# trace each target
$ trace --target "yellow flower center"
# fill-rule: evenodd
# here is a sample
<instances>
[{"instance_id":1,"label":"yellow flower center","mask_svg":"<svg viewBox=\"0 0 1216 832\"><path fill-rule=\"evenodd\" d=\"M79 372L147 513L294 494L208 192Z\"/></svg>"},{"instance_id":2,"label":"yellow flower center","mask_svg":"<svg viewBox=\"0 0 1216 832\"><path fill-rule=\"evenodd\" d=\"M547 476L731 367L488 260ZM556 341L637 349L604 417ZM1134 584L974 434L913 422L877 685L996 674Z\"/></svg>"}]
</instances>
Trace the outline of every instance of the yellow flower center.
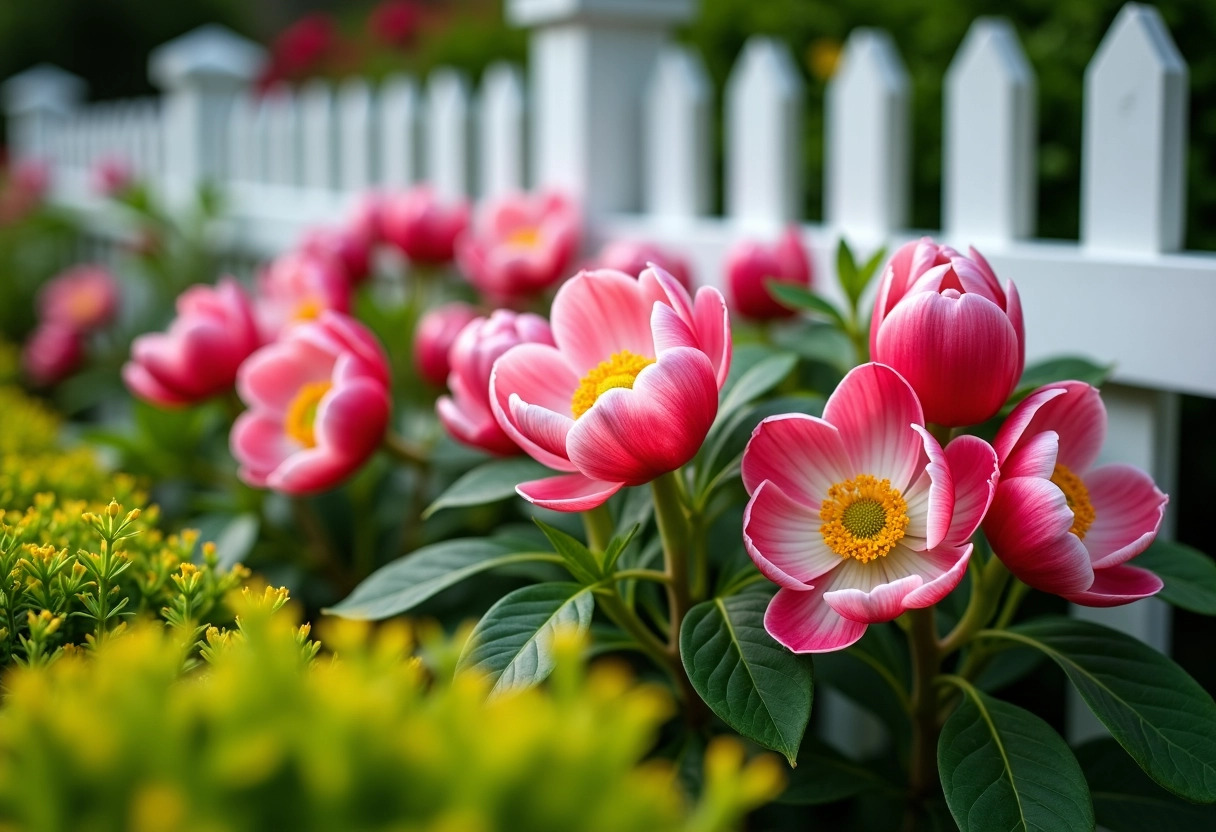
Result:
<instances>
[{"instance_id":1,"label":"yellow flower center","mask_svg":"<svg viewBox=\"0 0 1216 832\"><path fill-rule=\"evenodd\" d=\"M1087 489L1081 478L1064 465L1056 464L1050 480L1058 486L1065 496L1068 507L1073 511L1074 520L1070 531L1082 540L1095 520L1096 514Z\"/></svg>"},{"instance_id":2,"label":"yellow flower center","mask_svg":"<svg viewBox=\"0 0 1216 832\"><path fill-rule=\"evenodd\" d=\"M511 231L506 237L506 243L510 246L527 249L535 249L539 244L541 239L540 228L533 226L526 226Z\"/></svg>"},{"instance_id":3,"label":"yellow flower center","mask_svg":"<svg viewBox=\"0 0 1216 832\"><path fill-rule=\"evenodd\" d=\"M319 317L321 313L325 308L321 301L315 297L309 297L299 303L295 308L293 316L293 321L301 322L313 320Z\"/></svg>"},{"instance_id":4,"label":"yellow flower center","mask_svg":"<svg viewBox=\"0 0 1216 832\"><path fill-rule=\"evenodd\" d=\"M831 486L820 510L821 525L820 530L826 544L841 557L851 557L863 563L887 555L904 536L909 522L906 503L900 492L891 487L889 479L879 480L870 475L863 474Z\"/></svg>"},{"instance_id":5,"label":"yellow flower center","mask_svg":"<svg viewBox=\"0 0 1216 832\"><path fill-rule=\"evenodd\" d=\"M319 403L333 385L327 381L321 381L303 385L289 406L285 421L285 433L306 447L314 447L316 443L314 427Z\"/></svg>"},{"instance_id":6,"label":"yellow flower center","mask_svg":"<svg viewBox=\"0 0 1216 832\"><path fill-rule=\"evenodd\" d=\"M645 367L655 363L655 359L638 355L628 350L622 350L599 364L584 376L573 396L571 406L574 417L578 418L591 408L597 399L608 390L616 388L632 389L637 376Z\"/></svg>"}]
</instances>

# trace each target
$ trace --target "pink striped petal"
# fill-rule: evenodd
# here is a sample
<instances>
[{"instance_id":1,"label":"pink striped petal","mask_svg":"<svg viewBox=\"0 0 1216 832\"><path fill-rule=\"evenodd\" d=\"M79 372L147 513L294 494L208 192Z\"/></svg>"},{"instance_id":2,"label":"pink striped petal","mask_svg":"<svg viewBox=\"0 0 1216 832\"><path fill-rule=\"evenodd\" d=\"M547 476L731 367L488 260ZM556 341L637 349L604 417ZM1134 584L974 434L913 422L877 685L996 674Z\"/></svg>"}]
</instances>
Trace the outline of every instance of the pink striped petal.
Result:
<instances>
[{"instance_id":1,"label":"pink striped petal","mask_svg":"<svg viewBox=\"0 0 1216 832\"><path fill-rule=\"evenodd\" d=\"M952 473L943 450L935 438L924 427L914 424L912 428L921 438L925 453L929 461L924 470L924 474L930 478L930 482L925 520L925 538L927 547L931 549L937 547L945 537L949 529L954 510L956 489Z\"/></svg>"},{"instance_id":2,"label":"pink striped petal","mask_svg":"<svg viewBox=\"0 0 1216 832\"><path fill-rule=\"evenodd\" d=\"M1079 539L1069 531L1074 518L1062 491L1050 481L1032 478L1017 478L1000 481L983 526L985 532L996 553L1015 576L1033 587L1056 594L1085 591L1093 583L1093 571L1088 553Z\"/></svg>"},{"instance_id":3,"label":"pink striped petal","mask_svg":"<svg viewBox=\"0 0 1216 832\"><path fill-rule=\"evenodd\" d=\"M1083 541L1090 555L1095 570L1103 570L1124 562L1145 550L1156 536L1163 518L1168 499L1156 486L1147 474L1133 466L1122 464L1108 464L1090 471L1084 479L1096 516Z\"/></svg>"},{"instance_id":4,"label":"pink striped petal","mask_svg":"<svg viewBox=\"0 0 1216 832\"><path fill-rule=\"evenodd\" d=\"M619 388L608 390L576 421L567 438L568 459L584 474L595 479L637 485L645 483L688 462L700 448L716 415L718 392L711 364L703 352L689 348L673 348L661 354L656 363L641 370L631 389Z\"/></svg>"},{"instance_id":5,"label":"pink striped petal","mask_svg":"<svg viewBox=\"0 0 1216 832\"><path fill-rule=\"evenodd\" d=\"M694 328L702 350L708 355L715 369L719 390L723 386L730 369L732 354L732 342L728 308L724 297L718 289L711 287L703 287L697 291L694 303Z\"/></svg>"},{"instance_id":6,"label":"pink striped petal","mask_svg":"<svg viewBox=\"0 0 1216 832\"><path fill-rule=\"evenodd\" d=\"M542 344L520 344L510 349L495 362L490 377L490 401L495 417L502 428L524 451L543 464L561 471L573 472L576 467L563 455L555 454L541 447L524 435L511 416L510 397L516 394L526 403L540 406L555 413L572 415L571 401L579 381L556 348Z\"/></svg>"},{"instance_id":7,"label":"pink striped petal","mask_svg":"<svg viewBox=\"0 0 1216 832\"><path fill-rule=\"evenodd\" d=\"M700 347L695 334L686 321L671 307L663 303L656 303L651 314L651 324L656 354L660 354L665 351L677 347L687 347L700 350Z\"/></svg>"},{"instance_id":8,"label":"pink striped petal","mask_svg":"<svg viewBox=\"0 0 1216 832\"><path fill-rule=\"evenodd\" d=\"M1023 313L1019 295L1015 285L1012 281L1007 281L1004 288L1005 294L1005 309L1018 341L1019 345L1023 345L1018 352L1017 376L1019 380L1024 371L1025 359L1025 338ZM972 248L971 255L991 271L986 261Z\"/></svg>"},{"instance_id":9,"label":"pink striped petal","mask_svg":"<svg viewBox=\"0 0 1216 832\"><path fill-rule=\"evenodd\" d=\"M568 417L539 406L526 403L516 394L512 394L509 403L512 422L528 440L549 453L559 457L566 456L567 435L574 426L574 420Z\"/></svg>"},{"instance_id":10,"label":"pink striped petal","mask_svg":"<svg viewBox=\"0 0 1216 832\"><path fill-rule=\"evenodd\" d=\"M824 420L837 427L852 464L852 474L866 474L890 480L892 487L905 492L922 463L922 439L911 429L912 424L924 424L921 407L911 387L898 373L885 365L870 363L858 367L849 372L829 398L823 413Z\"/></svg>"},{"instance_id":11,"label":"pink striped petal","mask_svg":"<svg viewBox=\"0 0 1216 832\"><path fill-rule=\"evenodd\" d=\"M290 455L299 450L299 445L284 434L282 419L254 411L247 411L237 416L230 434L230 450L241 466L240 475L244 481L256 487L265 487L266 477Z\"/></svg>"},{"instance_id":12,"label":"pink striped petal","mask_svg":"<svg viewBox=\"0 0 1216 832\"><path fill-rule=\"evenodd\" d=\"M952 440L944 450L946 461L950 469L954 485L954 505L948 533L944 537L948 544L960 546L968 541L983 519L992 501L1000 476L995 450L985 441L975 436L963 435Z\"/></svg>"},{"instance_id":13,"label":"pink striped petal","mask_svg":"<svg viewBox=\"0 0 1216 832\"><path fill-rule=\"evenodd\" d=\"M378 382L368 379L357 379L344 385L332 388L318 404L314 426L317 445L351 460L352 468L357 468L378 448L388 425L391 406L387 389Z\"/></svg>"},{"instance_id":14,"label":"pink striped petal","mask_svg":"<svg viewBox=\"0 0 1216 832\"><path fill-rule=\"evenodd\" d=\"M1093 607L1109 607L1122 605L1154 595L1163 587L1163 583L1159 577L1147 570L1139 567L1123 564L1095 571L1094 582L1088 590L1064 595L1068 600L1076 604Z\"/></svg>"},{"instance_id":15,"label":"pink striped petal","mask_svg":"<svg viewBox=\"0 0 1216 832\"><path fill-rule=\"evenodd\" d=\"M746 548L760 572L776 584L796 589L805 589L812 581L841 564L842 558L827 546L819 529L821 522L818 513L791 499L770 480L760 484L748 503L743 518L743 537Z\"/></svg>"},{"instance_id":16,"label":"pink striped petal","mask_svg":"<svg viewBox=\"0 0 1216 832\"><path fill-rule=\"evenodd\" d=\"M240 397L251 407L281 416L285 414L304 385L331 380L334 363L333 357L295 339L273 343L260 349L247 358L238 370L236 385Z\"/></svg>"},{"instance_id":17,"label":"pink striped petal","mask_svg":"<svg viewBox=\"0 0 1216 832\"><path fill-rule=\"evenodd\" d=\"M266 485L273 490L292 495L309 495L332 489L349 477L360 465L352 459L318 446L292 455L266 477Z\"/></svg>"},{"instance_id":18,"label":"pink striped petal","mask_svg":"<svg viewBox=\"0 0 1216 832\"><path fill-rule=\"evenodd\" d=\"M652 263L638 275L638 284L645 302L650 308L656 303L670 306L682 320L691 323L693 319L693 304L689 293L670 272L659 266Z\"/></svg>"},{"instance_id":19,"label":"pink striped petal","mask_svg":"<svg viewBox=\"0 0 1216 832\"><path fill-rule=\"evenodd\" d=\"M1007 461L1024 436L1029 441L1028 429L1037 412L1049 401L1065 395L1067 391L1057 386L1044 386L1032 392L1016 406L1002 424L993 443L1003 470Z\"/></svg>"},{"instance_id":20,"label":"pink striped petal","mask_svg":"<svg viewBox=\"0 0 1216 832\"><path fill-rule=\"evenodd\" d=\"M1054 470L1059 450L1059 436L1054 430L1043 430L1036 433L1026 434L1018 444L1014 446L1006 461L1001 467L1001 475L1005 478L1025 477L1050 478Z\"/></svg>"},{"instance_id":21,"label":"pink striped petal","mask_svg":"<svg viewBox=\"0 0 1216 832\"><path fill-rule=\"evenodd\" d=\"M1083 382L1067 381L1054 386L1064 389L1067 393L1044 404L1037 412L1027 431L1054 430L1059 436L1059 451L1056 463L1066 466L1075 474L1082 475L1091 467L1097 458L1105 438L1107 419L1105 409L1097 389Z\"/></svg>"},{"instance_id":22,"label":"pink striped petal","mask_svg":"<svg viewBox=\"0 0 1216 832\"><path fill-rule=\"evenodd\" d=\"M868 593L852 588L846 588L825 592L824 600L832 609L845 618L865 624L888 622L895 619L905 611L903 601L908 594L923 585L923 579L917 575L910 575L891 583L881 585Z\"/></svg>"},{"instance_id":23,"label":"pink striped petal","mask_svg":"<svg viewBox=\"0 0 1216 832\"><path fill-rule=\"evenodd\" d=\"M163 383L149 372L143 365L133 362L128 362L123 365L121 373L125 385L133 394L144 400L161 407L178 407L193 403L194 397L182 393Z\"/></svg>"},{"instance_id":24,"label":"pink striped petal","mask_svg":"<svg viewBox=\"0 0 1216 832\"><path fill-rule=\"evenodd\" d=\"M452 437L469 446L481 449L493 454L503 456L520 453L520 448L502 429L489 411L476 406L467 406L462 409L453 397L443 396L436 403L436 410L439 420L445 429Z\"/></svg>"},{"instance_id":25,"label":"pink striped petal","mask_svg":"<svg viewBox=\"0 0 1216 832\"><path fill-rule=\"evenodd\" d=\"M824 601L822 587L805 591L783 588L778 591L767 608L764 619L765 628L774 639L795 653L817 653L834 651L846 648L858 641L865 633L866 625L840 616Z\"/></svg>"},{"instance_id":26,"label":"pink striped petal","mask_svg":"<svg viewBox=\"0 0 1216 832\"><path fill-rule=\"evenodd\" d=\"M647 302L637 280L623 273L609 270L595 270L578 274L559 289L552 306L551 319L555 343L569 362L575 374L580 377L616 353L626 350L645 357L655 357L655 348L650 325L653 304Z\"/></svg>"},{"instance_id":27,"label":"pink striped petal","mask_svg":"<svg viewBox=\"0 0 1216 832\"><path fill-rule=\"evenodd\" d=\"M817 512L831 485L850 479L855 473L836 427L821 419L803 414L784 414L765 418L754 431L742 457L742 477L748 492L754 494L764 480L772 481L788 496Z\"/></svg>"},{"instance_id":28,"label":"pink striped petal","mask_svg":"<svg viewBox=\"0 0 1216 832\"><path fill-rule=\"evenodd\" d=\"M599 507L624 486L624 483L595 480L577 473L524 482L516 486L517 493L526 500L538 506L564 512L584 511Z\"/></svg>"},{"instance_id":29,"label":"pink striped petal","mask_svg":"<svg viewBox=\"0 0 1216 832\"><path fill-rule=\"evenodd\" d=\"M922 585L905 596L903 603L906 609L918 609L932 606L943 599L958 586L966 572L973 549L972 544L968 543L961 547L943 546L929 552L919 553L917 568L925 581Z\"/></svg>"}]
</instances>

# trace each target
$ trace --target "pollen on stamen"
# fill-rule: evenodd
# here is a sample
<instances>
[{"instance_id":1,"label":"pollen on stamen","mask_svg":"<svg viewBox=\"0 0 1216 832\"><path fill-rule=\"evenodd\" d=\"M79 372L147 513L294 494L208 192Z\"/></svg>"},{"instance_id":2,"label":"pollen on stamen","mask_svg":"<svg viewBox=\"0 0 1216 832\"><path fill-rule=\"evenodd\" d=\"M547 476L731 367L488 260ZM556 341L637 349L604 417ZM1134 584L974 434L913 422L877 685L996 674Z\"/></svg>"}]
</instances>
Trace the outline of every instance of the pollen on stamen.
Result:
<instances>
[{"instance_id":1,"label":"pollen on stamen","mask_svg":"<svg viewBox=\"0 0 1216 832\"><path fill-rule=\"evenodd\" d=\"M821 504L820 517L823 522L820 531L827 546L843 557L850 557L865 563L887 555L904 536L909 522L906 503L899 491L891 487L889 479L879 480L872 475L862 475L834 484Z\"/></svg>"},{"instance_id":2,"label":"pollen on stamen","mask_svg":"<svg viewBox=\"0 0 1216 832\"><path fill-rule=\"evenodd\" d=\"M572 398L571 407L574 417L578 418L588 411L599 397L609 390L618 388L631 389L641 371L655 362L655 359L639 355L627 350L622 350L599 364L585 375L581 381Z\"/></svg>"}]
</instances>

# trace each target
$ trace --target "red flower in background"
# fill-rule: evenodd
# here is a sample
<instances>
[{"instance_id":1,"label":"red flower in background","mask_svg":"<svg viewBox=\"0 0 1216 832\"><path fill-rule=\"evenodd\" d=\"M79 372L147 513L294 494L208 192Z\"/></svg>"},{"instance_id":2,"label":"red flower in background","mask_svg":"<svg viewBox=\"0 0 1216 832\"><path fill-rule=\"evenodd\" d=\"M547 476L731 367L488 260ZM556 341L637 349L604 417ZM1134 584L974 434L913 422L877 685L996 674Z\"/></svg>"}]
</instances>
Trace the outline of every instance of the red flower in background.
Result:
<instances>
[{"instance_id":1,"label":"red flower in background","mask_svg":"<svg viewBox=\"0 0 1216 832\"><path fill-rule=\"evenodd\" d=\"M339 46L339 34L333 21L327 14L315 13L301 18L281 33L271 45L271 57L257 85L259 90L265 91L280 81L297 78L313 69Z\"/></svg>"},{"instance_id":2,"label":"red flower in background","mask_svg":"<svg viewBox=\"0 0 1216 832\"><path fill-rule=\"evenodd\" d=\"M368 20L368 27L373 39L390 46L401 47L411 44L417 33L423 17L423 10L416 0L386 0L374 8Z\"/></svg>"}]
</instances>

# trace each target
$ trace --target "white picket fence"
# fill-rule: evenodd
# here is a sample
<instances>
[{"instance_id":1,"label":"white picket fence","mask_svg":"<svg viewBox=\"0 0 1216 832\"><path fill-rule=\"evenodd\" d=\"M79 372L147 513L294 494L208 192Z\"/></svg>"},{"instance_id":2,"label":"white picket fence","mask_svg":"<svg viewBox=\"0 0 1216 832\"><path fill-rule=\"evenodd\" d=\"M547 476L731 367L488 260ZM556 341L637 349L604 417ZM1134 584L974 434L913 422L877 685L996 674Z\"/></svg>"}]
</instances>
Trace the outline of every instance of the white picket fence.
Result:
<instances>
[{"instance_id":1,"label":"white picket fence","mask_svg":"<svg viewBox=\"0 0 1216 832\"><path fill-rule=\"evenodd\" d=\"M476 89L454 69L436 70L425 81L399 76L375 86L355 77L335 86L318 81L256 98L249 85L264 57L259 48L218 27L205 27L159 48L148 63L161 98L82 105L83 83L55 67L39 66L5 83L10 140L15 156L43 158L55 165L54 200L79 210L100 242L121 233L113 212L90 192L88 171L103 156L124 157L169 197L181 199L203 178L221 183L231 205L222 243L235 264L272 256L293 244L306 227L338 222L363 189L428 180L446 194L484 197L532 186L559 187L583 200L591 243L622 236L652 240L688 256L700 282L717 283L726 249L742 235L770 235L799 217L804 175L823 175L826 223L802 226L824 292L839 296L831 255L841 234L862 251L929 233L956 246L978 245L1001 277L1017 282L1026 308L1028 360L1078 352L1117 365L1105 398L1112 418L1105 456L1140 465L1168 491L1176 484L1179 392L1216 397L1216 255L1183 253L1188 70L1154 8L1129 2L1118 15L1085 73L1081 241L1036 241L1036 81L1010 24L993 18L974 21L949 70L944 95L943 230L908 230L912 105L909 80L894 39L882 30L858 29L850 35L827 95L824 171L801 170L802 81L786 47L761 37L748 41L725 89L725 216L713 216L712 87L698 56L670 43L670 28L695 13L695 0L508 0L508 15L531 32L529 75L510 65L491 66ZM1169 650L1169 621L1165 605L1149 600L1113 611L1076 610ZM1084 736L1096 728L1078 709L1073 732Z\"/></svg>"}]
</instances>

